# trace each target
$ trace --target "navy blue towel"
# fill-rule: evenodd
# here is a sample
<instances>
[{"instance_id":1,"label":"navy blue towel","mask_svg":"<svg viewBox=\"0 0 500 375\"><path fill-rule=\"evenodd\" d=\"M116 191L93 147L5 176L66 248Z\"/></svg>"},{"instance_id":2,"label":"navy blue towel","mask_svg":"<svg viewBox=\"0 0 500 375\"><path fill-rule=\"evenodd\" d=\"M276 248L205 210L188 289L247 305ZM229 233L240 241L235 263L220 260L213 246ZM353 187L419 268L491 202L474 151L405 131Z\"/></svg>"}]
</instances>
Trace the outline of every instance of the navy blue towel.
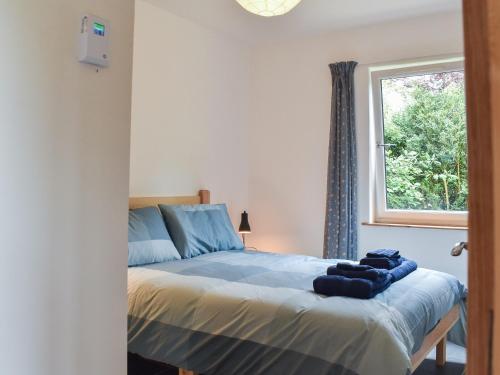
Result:
<instances>
[{"instance_id":1,"label":"navy blue towel","mask_svg":"<svg viewBox=\"0 0 500 375\"><path fill-rule=\"evenodd\" d=\"M417 269L417 265L414 261L403 258L403 263L399 266L392 269L388 271L392 278L392 282L395 282L405 277L412 272L413 272Z\"/></svg>"},{"instance_id":2,"label":"navy blue towel","mask_svg":"<svg viewBox=\"0 0 500 375\"><path fill-rule=\"evenodd\" d=\"M362 265L354 263L343 262L339 262L336 264L336 268L348 271L364 271L373 269L373 267L365 265Z\"/></svg>"},{"instance_id":3,"label":"navy blue towel","mask_svg":"<svg viewBox=\"0 0 500 375\"><path fill-rule=\"evenodd\" d=\"M327 270L327 275L336 275L343 276L349 278L358 278L370 280L375 281L380 277L384 276L388 271L386 270L376 269L370 266L353 264L341 262L336 265L330 266Z\"/></svg>"},{"instance_id":4,"label":"navy blue towel","mask_svg":"<svg viewBox=\"0 0 500 375\"><path fill-rule=\"evenodd\" d=\"M381 277L374 281L358 278L349 278L337 275L332 275L320 276L315 279L313 283L314 291L317 293L329 296L342 296L363 299L370 299L382 292L390 286L392 278L388 272L385 276Z\"/></svg>"},{"instance_id":5,"label":"navy blue towel","mask_svg":"<svg viewBox=\"0 0 500 375\"><path fill-rule=\"evenodd\" d=\"M382 257L387 258L400 258L400 255L398 250L390 249L379 249L367 252L366 258L367 257L374 258L378 258Z\"/></svg>"},{"instance_id":6,"label":"navy blue towel","mask_svg":"<svg viewBox=\"0 0 500 375\"><path fill-rule=\"evenodd\" d=\"M396 267L401 265L404 258L402 257L397 258L379 257L366 257L360 260L360 265L367 265L371 266L375 268L384 269L390 270Z\"/></svg>"}]
</instances>

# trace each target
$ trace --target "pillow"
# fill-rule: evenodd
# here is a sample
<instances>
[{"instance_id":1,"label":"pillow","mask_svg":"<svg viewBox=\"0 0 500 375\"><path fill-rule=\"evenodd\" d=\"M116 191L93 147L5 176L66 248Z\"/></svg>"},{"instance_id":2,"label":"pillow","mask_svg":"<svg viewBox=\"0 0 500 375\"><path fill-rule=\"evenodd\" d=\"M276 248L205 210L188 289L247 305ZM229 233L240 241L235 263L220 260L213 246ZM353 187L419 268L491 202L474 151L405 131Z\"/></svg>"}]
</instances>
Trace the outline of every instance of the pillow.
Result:
<instances>
[{"instance_id":1,"label":"pillow","mask_svg":"<svg viewBox=\"0 0 500 375\"><path fill-rule=\"evenodd\" d=\"M183 258L189 258L208 253L217 251L234 250L243 250L244 246L241 240L235 232L229 217L225 204L211 205L201 204L203 205L160 205L160 210L176 247Z\"/></svg>"},{"instance_id":2,"label":"pillow","mask_svg":"<svg viewBox=\"0 0 500 375\"><path fill-rule=\"evenodd\" d=\"M159 210L155 207L147 207L129 211L128 236L128 266L134 266L162 262L172 260L181 259L181 258L168 233Z\"/></svg>"}]
</instances>

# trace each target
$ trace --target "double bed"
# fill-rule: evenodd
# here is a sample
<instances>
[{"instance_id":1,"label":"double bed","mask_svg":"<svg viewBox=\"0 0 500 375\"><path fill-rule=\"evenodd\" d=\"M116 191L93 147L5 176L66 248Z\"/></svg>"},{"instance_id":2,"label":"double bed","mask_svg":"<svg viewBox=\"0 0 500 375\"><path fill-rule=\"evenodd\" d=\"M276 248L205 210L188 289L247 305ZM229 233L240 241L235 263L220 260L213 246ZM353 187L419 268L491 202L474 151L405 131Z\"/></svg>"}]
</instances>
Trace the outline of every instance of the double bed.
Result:
<instances>
[{"instance_id":1,"label":"double bed","mask_svg":"<svg viewBox=\"0 0 500 375\"><path fill-rule=\"evenodd\" d=\"M327 297L313 293L312 280L337 261L297 255L282 255L258 251L224 251L205 254L192 258L128 268L128 350L145 358L179 367L182 373L221 374L361 374L407 374L413 372L433 348L437 346L437 364L444 364L447 334L453 329L453 337L464 337L464 323L460 316L460 310L464 311L465 288L456 278L450 275L420 268L371 300L362 300L340 297ZM186 204L209 203L209 193L203 190L198 196L178 198L131 198L129 207L134 208L157 204Z\"/></svg>"}]
</instances>

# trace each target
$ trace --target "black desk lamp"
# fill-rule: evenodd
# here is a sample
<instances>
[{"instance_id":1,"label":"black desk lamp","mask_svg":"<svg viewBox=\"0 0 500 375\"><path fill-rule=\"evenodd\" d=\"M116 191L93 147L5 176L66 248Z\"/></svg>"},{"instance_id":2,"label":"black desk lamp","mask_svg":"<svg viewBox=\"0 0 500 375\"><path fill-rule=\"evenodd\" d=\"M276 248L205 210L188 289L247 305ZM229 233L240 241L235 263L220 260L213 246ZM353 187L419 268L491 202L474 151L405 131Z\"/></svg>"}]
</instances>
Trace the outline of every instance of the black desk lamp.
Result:
<instances>
[{"instance_id":1,"label":"black desk lamp","mask_svg":"<svg viewBox=\"0 0 500 375\"><path fill-rule=\"evenodd\" d=\"M241 222L239 228L239 232L242 236L243 243L246 248L245 238L245 235L251 233L251 228L248 219L248 214L245 210L241 215Z\"/></svg>"}]
</instances>

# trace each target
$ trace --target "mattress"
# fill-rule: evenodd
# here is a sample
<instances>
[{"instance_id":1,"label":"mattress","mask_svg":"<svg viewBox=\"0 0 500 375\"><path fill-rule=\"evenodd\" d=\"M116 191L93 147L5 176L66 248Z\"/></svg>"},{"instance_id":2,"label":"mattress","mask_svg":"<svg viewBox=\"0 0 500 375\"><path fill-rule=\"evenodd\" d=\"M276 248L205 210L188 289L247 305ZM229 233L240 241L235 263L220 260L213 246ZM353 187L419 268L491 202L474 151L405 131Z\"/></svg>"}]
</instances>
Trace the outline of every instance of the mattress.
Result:
<instances>
[{"instance_id":1,"label":"mattress","mask_svg":"<svg viewBox=\"0 0 500 375\"><path fill-rule=\"evenodd\" d=\"M312 282L315 277L326 272L326 268L338 261L297 255L281 255L270 253L246 251L232 251L211 253L193 258L128 269L128 350L147 358L205 374L252 374L346 374L397 375L410 373L411 355L419 349L425 336L455 304L464 304L465 288L455 277L444 273L420 268L371 300L361 300L343 297L327 297L313 293ZM462 329L465 325L463 321L455 329L455 337L463 336Z\"/></svg>"}]
</instances>

